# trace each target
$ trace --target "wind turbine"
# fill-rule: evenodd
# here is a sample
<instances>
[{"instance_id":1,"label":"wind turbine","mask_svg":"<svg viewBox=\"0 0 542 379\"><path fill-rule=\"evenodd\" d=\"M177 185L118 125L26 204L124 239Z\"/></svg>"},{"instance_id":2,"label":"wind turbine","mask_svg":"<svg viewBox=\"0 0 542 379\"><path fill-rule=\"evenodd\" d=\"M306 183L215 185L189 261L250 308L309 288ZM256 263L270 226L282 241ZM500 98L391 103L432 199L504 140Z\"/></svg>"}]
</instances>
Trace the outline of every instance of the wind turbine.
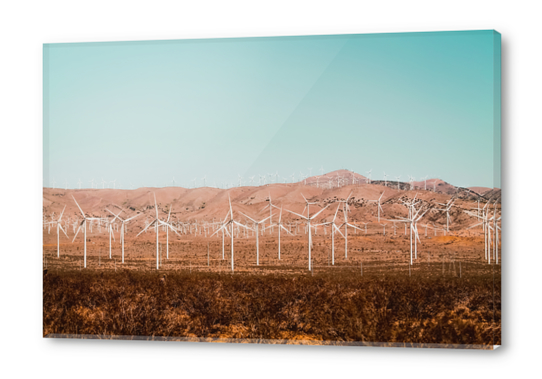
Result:
<instances>
[{"instance_id":1,"label":"wind turbine","mask_svg":"<svg viewBox=\"0 0 542 379\"><path fill-rule=\"evenodd\" d=\"M397 183L397 189L400 190L400 184L399 180L401 176L400 175L396 177Z\"/></svg>"},{"instance_id":2,"label":"wind turbine","mask_svg":"<svg viewBox=\"0 0 542 379\"><path fill-rule=\"evenodd\" d=\"M489 206L490 204L489 200L486 204L482 209L482 216L473 213L469 211L464 212L468 214L481 220L481 222L477 224L471 226L467 229L470 229L480 225L482 225L483 230L484 234L484 247L485 259L487 259L489 265L491 262L491 242L492 244L491 230L494 230L495 242L498 242L498 238L497 233L500 228L495 222L501 219L496 220L496 201L495 199L494 212L494 216L490 218L490 211ZM490 225L493 220L494 226ZM493 227L496 226L497 228Z\"/></svg>"},{"instance_id":3,"label":"wind turbine","mask_svg":"<svg viewBox=\"0 0 542 379\"><path fill-rule=\"evenodd\" d=\"M384 172L384 174L385 186L387 186L387 179L388 175Z\"/></svg>"},{"instance_id":4,"label":"wind turbine","mask_svg":"<svg viewBox=\"0 0 542 379\"><path fill-rule=\"evenodd\" d=\"M327 206L321 209L321 210L311 217L308 209L308 216L306 217L302 215L296 213L292 211L288 210L287 211L300 217L307 221L308 229L308 261L309 271L311 271L311 246L312 242L311 231L311 221L316 218L319 214L329 206L329 203ZM309 206L309 205L308 201L307 201L303 195L302 195L305 200L307 204L307 210Z\"/></svg>"},{"instance_id":5,"label":"wind turbine","mask_svg":"<svg viewBox=\"0 0 542 379\"><path fill-rule=\"evenodd\" d=\"M79 179L78 181L79 189L81 189L81 186L82 182L80 178Z\"/></svg>"},{"instance_id":6,"label":"wind turbine","mask_svg":"<svg viewBox=\"0 0 542 379\"><path fill-rule=\"evenodd\" d=\"M282 206L280 209L279 220L277 224L278 228L278 258L280 261L281 257L281 229L284 229L288 234L292 235L292 233L284 227L281 221L282 213ZM274 206L272 207L274 207L278 209L278 207Z\"/></svg>"},{"instance_id":7,"label":"wind turbine","mask_svg":"<svg viewBox=\"0 0 542 379\"><path fill-rule=\"evenodd\" d=\"M224 220L223 224L220 228L215 231L211 237L216 234L221 230L225 230L229 232L231 239L231 265L232 273L234 270L234 224L245 228L247 227L243 225L234 220L233 216L233 212L231 202L231 198L229 198L229 203L230 211ZM230 227L231 231L227 230L228 225ZM226 222L229 214L230 219Z\"/></svg>"},{"instance_id":8,"label":"wind turbine","mask_svg":"<svg viewBox=\"0 0 542 379\"><path fill-rule=\"evenodd\" d=\"M270 221L269 225L270 229L270 233L274 231L272 225L272 208L274 207L278 209L280 209L279 208L273 205L272 202L271 195L269 191L269 202L262 210L262 211L269 207L270 215L269 219Z\"/></svg>"},{"instance_id":9,"label":"wind turbine","mask_svg":"<svg viewBox=\"0 0 542 379\"><path fill-rule=\"evenodd\" d=\"M371 177L372 169L371 169L365 173L367 173L367 176L366 183L369 183L370 185L371 181Z\"/></svg>"},{"instance_id":10,"label":"wind turbine","mask_svg":"<svg viewBox=\"0 0 542 379\"><path fill-rule=\"evenodd\" d=\"M112 245L111 239L112 235L114 240L115 239L112 226L112 221L110 221L109 224L109 243L110 247L109 252L109 259L112 259ZM114 216L116 217L124 210L120 209L122 210L118 213L119 214ZM113 221L115 220L114 218Z\"/></svg>"},{"instance_id":11,"label":"wind turbine","mask_svg":"<svg viewBox=\"0 0 542 379\"><path fill-rule=\"evenodd\" d=\"M446 222L447 226L446 231L449 232L449 227L450 217L449 212L455 201L454 197L445 204L440 203L436 203L445 207L444 209L436 209L438 210L446 212Z\"/></svg>"},{"instance_id":12,"label":"wind turbine","mask_svg":"<svg viewBox=\"0 0 542 379\"><path fill-rule=\"evenodd\" d=\"M323 223L315 226L319 226L330 225L331 227L332 248L332 265L334 265L334 235L337 231L344 239L345 237L335 223L335 222L340 205L339 203L338 205L335 214L332 220L333 221Z\"/></svg>"},{"instance_id":13,"label":"wind turbine","mask_svg":"<svg viewBox=\"0 0 542 379\"><path fill-rule=\"evenodd\" d=\"M347 227L349 226L353 228L357 229L361 231L361 229L354 225L349 223L347 218L348 206L347 202L346 201L343 207L344 221L344 223L338 228L340 229L343 225L345 228L345 233L343 237L345 238L345 259L347 259L348 235L348 231Z\"/></svg>"},{"instance_id":14,"label":"wind turbine","mask_svg":"<svg viewBox=\"0 0 542 379\"><path fill-rule=\"evenodd\" d=\"M60 233L59 235L60 230L62 230L66 236L67 238L68 236L66 232L62 227L61 224L61 220L66 206L64 206L63 210L60 215L60 217L56 220L50 222L52 223L56 223L57 229L57 255L58 259L60 257L59 248L59 239Z\"/></svg>"},{"instance_id":15,"label":"wind turbine","mask_svg":"<svg viewBox=\"0 0 542 379\"><path fill-rule=\"evenodd\" d=\"M417 241L420 241L417 228L417 223L425 214L429 209L425 210L421 215L419 215L420 211L424 208L422 207L416 211L415 208L415 204L412 203L410 206L411 210L409 210L409 214L408 218L404 218L400 217L403 223L404 221L406 227L407 223L410 227L410 265L414 264L413 263L413 241L414 243L414 251L415 257L417 260ZM387 220L393 222L398 220Z\"/></svg>"},{"instance_id":16,"label":"wind turbine","mask_svg":"<svg viewBox=\"0 0 542 379\"><path fill-rule=\"evenodd\" d=\"M72 194L72 197L74 201L79 209L83 217L83 219L81 223L80 223L76 233L72 241L72 243L74 242L82 225L84 225L84 268L86 268L86 255L87 250L86 246L87 238L86 239L87 231L87 221L100 220L100 218L97 218L87 217L75 199Z\"/></svg>"},{"instance_id":17,"label":"wind turbine","mask_svg":"<svg viewBox=\"0 0 542 379\"><path fill-rule=\"evenodd\" d=\"M384 213L381 204L381 200L385 191L383 191L378 200L368 200L371 202L375 202L377 203L378 221L380 224L380 212Z\"/></svg>"},{"instance_id":18,"label":"wind turbine","mask_svg":"<svg viewBox=\"0 0 542 379\"><path fill-rule=\"evenodd\" d=\"M256 236L256 244L257 262L258 267L259 265L259 225L264 222L272 216L270 216L268 217L259 221L257 221L253 219L247 215L241 212L239 212L239 213L248 218L255 223L256 227L256 228L252 230L255 230Z\"/></svg>"},{"instance_id":19,"label":"wind turbine","mask_svg":"<svg viewBox=\"0 0 542 379\"><path fill-rule=\"evenodd\" d=\"M156 216L154 220L148 224L136 237L137 237L144 232L151 226L155 225L156 239L156 265L157 271L159 268L159 226L165 226L171 228L176 234L180 236L180 235L177 231L169 222L165 222L159 219L158 210L155 193L154 195L155 209ZM170 210L171 213L171 207ZM168 218L169 221L169 215Z\"/></svg>"},{"instance_id":20,"label":"wind turbine","mask_svg":"<svg viewBox=\"0 0 542 379\"><path fill-rule=\"evenodd\" d=\"M105 209L108 211L117 219L121 222L121 233L120 237L122 246L122 263L124 263L124 242L125 224L131 220L141 215L141 213L139 213L127 219L123 219L119 216L122 212L123 210L117 214L115 214L111 211L109 209Z\"/></svg>"},{"instance_id":21,"label":"wind turbine","mask_svg":"<svg viewBox=\"0 0 542 379\"><path fill-rule=\"evenodd\" d=\"M413 176L409 175L409 178L410 190L413 190L414 189L414 185L413 183L415 178Z\"/></svg>"}]
</instances>

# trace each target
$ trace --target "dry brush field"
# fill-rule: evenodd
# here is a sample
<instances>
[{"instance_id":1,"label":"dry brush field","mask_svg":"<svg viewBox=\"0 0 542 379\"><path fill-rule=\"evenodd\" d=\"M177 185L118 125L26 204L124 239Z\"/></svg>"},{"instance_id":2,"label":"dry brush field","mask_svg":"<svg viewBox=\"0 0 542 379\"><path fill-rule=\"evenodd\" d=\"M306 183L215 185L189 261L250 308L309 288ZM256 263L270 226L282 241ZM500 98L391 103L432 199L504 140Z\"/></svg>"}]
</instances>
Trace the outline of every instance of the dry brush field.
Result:
<instances>
[{"instance_id":1,"label":"dry brush field","mask_svg":"<svg viewBox=\"0 0 542 379\"><path fill-rule=\"evenodd\" d=\"M56 258L56 245L50 241L44 247L46 272L43 283L44 335L73 334L79 335L168 337L231 338L270 342L286 340L315 344L360 342L468 345L474 345L480 348L501 345L500 266L483 263L483 239L474 236L422 237L417 262L409 269L409 240L405 235L353 234L348 241L348 260L344 256L344 240L335 241L335 267L330 264L330 240L324 236L315 237L313 256L314 271L307 271L307 242L303 236L283 238L282 259L278 261L276 241L272 236L260 239L260 266L255 266L255 239L235 240L235 273L231 272L229 242L225 246L225 260L222 260L221 240L198 238L170 242L170 260L166 259L163 245L160 270L156 270L155 246L150 232L147 240L126 243L125 265L120 263L118 244L114 245L113 259L109 259L108 238L96 235L89 238L87 269L81 269L82 244L61 244L61 259Z\"/></svg>"}]
</instances>

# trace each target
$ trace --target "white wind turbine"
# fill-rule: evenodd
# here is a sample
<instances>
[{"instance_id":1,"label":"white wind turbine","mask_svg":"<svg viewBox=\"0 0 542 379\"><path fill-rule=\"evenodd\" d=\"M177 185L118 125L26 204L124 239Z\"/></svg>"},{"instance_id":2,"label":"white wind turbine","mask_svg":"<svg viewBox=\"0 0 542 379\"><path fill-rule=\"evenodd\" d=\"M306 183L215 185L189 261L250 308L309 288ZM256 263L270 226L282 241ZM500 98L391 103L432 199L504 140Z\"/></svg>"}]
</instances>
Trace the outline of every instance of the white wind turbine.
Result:
<instances>
[{"instance_id":1,"label":"white wind turbine","mask_svg":"<svg viewBox=\"0 0 542 379\"><path fill-rule=\"evenodd\" d=\"M170 224L170 220L171 212L173 208L173 207L172 203L169 208L168 217L165 223L168 225L164 225L166 228L166 259L169 259L169 229L171 228L176 234L180 236L176 228L175 228Z\"/></svg>"},{"instance_id":2,"label":"white wind turbine","mask_svg":"<svg viewBox=\"0 0 542 379\"><path fill-rule=\"evenodd\" d=\"M155 193L154 195L155 208L156 218L146 226L136 237L137 237L144 232L150 227L154 225L156 234L156 265L157 271L159 268L159 227L164 226L167 228L171 228L176 234L180 236L180 235L177 231L169 222L165 222L159 219L158 210ZM169 221L169 215L168 218ZM170 210L171 212L171 207Z\"/></svg>"},{"instance_id":3,"label":"white wind turbine","mask_svg":"<svg viewBox=\"0 0 542 379\"><path fill-rule=\"evenodd\" d=\"M424 180L424 190L427 190L427 181L428 175L427 175L423 178Z\"/></svg>"},{"instance_id":4,"label":"white wind turbine","mask_svg":"<svg viewBox=\"0 0 542 379\"><path fill-rule=\"evenodd\" d=\"M81 189L82 182L80 178L79 179L78 181L79 189Z\"/></svg>"},{"instance_id":5,"label":"white wind turbine","mask_svg":"<svg viewBox=\"0 0 542 379\"><path fill-rule=\"evenodd\" d=\"M224 221L218 223L219 227L211 236L211 237L219 231L222 231L222 258L224 261L225 257L225 235L224 230L229 231L226 229L222 227L226 224L226 220L230 212L228 212L224 220Z\"/></svg>"},{"instance_id":6,"label":"white wind turbine","mask_svg":"<svg viewBox=\"0 0 542 379\"><path fill-rule=\"evenodd\" d=\"M438 210L446 212L446 231L449 232L450 215L449 213L452 206L456 199L452 198L446 204L438 203L436 203L445 207L444 209L436 209Z\"/></svg>"},{"instance_id":7,"label":"white wind turbine","mask_svg":"<svg viewBox=\"0 0 542 379\"><path fill-rule=\"evenodd\" d=\"M311 246L312 242L311 229L311 221L316 218L319 214L329 206L329 203L327 206L323 208L313 216L310 216L310 211L308 210L308 216L306 217L302 215L296 213L292 211L287 210L287 211L300 217L306 220L308 228L308 259L309 271L311 271ZM309 209L310 204L303 195L302 195L306 202L307 203L306 208Z\"/></svg>"},{"instance_id":8,"label":"white wind turbine","mask_svg":"<svg viewBox=\"0 0 542 379\"><path fill-rule=\"evenodd\" d=\"M387 186L387 179L388 175L384 172L384 176L385 186Z\"/></svg>"},{"instance_id":9,"label":"white wind turbine","mask_svg":"<svg viewBox=\"0 0 542 379\"><path fill-rule=\"evenodd\" d=\"M409 175L409 178L410 190L413 190L414 189L414 185L413 183L415 178L413 176Z\"/></svg>"},{"instance_id":10,"label":"white wind turbine","mask_svg":"<svg viewBox=\"0 0 542 379\"><path fill-rule=\"evenodd\" d=\"M216 230L211 236L211 237L223 230L227 230L230 235L231 239L231 265L232 273L234 270L234 224L246 228L247 227L243 225L234 220L233 216L233 212L231 202L231 198L229 198L229 204L230 210L223 222L221 227ZM230 230L227 229L228 225L230 228ZM229 221L227 219L229 215Z\"/></svg>"},{"instance_id":11,"label":"white wind turbine","mask_svg":"<svg viewBox=\"0 0 542 379\"><path fill-rule=\"evenodd\" d=\"M121 232L120 236L122 247L122 263L124 263L124 242L125 224L135 218L141 215L141 213L139 213L127 219L123 219L119 216L122 211L115 215L115 214L108 209L107 209L112 215L121 222Z\"/></svg>"},{"instance_id":12,"label":"white wind turbine","mask_svg":"<svg viewBox=\"0 0 542 379\"><path fill-rule=\"evenodd\" d=\"M62 230L66 236L67 238L68 236L66 232L62 227L61 224L61 220L66 206L64 206L63 210L60 215L60 217L56 220L50 222L52 223L56 223L57 229L57 255L58 259L60 257L59 246L59 242L60 230Z\"/></svg>"},{"instance_id":13,"label":"white wind turbine","mask_svg":"<svg viewBox=\"0 0 542 379\"><path fill-rule=\"evenodd\" d=\"M270 233L274 231L272 223L272 208L274 207L278 209L280 209L274 205L273 206L270 191L269 193L269 202L262 210L262 211L269 207L269 211L270 215L269 220Z\"/></svg>"},{"instance_id":14,"label":"white wind turbine","mask_svg":"<svg viewBox=\"0 0 542 379\"><path fill-rule=\"evenodd\" d=\"M347 218L347 214L349 210L348 204L345 200L343 207L344 221L343 223L339 228L345 227L344 240L345 238L345 259L347 259L348 239L348 231L347 227L349 226L355 229L357 229L361 231L361 229L354 225L349 223Z\"/></svg>"},{"instance_id":15,"label":"white wind turbine","mask_svg":"<svg viewBox=\"0 0 542 379\"><path fill-rule=\"evenodd\" d=\"M417 223L425 214L429 209L426 210L423 214L419 215L419 214L423 207L416 211L415 209L415 205L411 203L410 207L409 214L408 218L404 218L400 217L403 223L404 221L406 227L407 223L410 227L410 265L414 264L413 263L413 243L415 244L414 249L415 258L417 259L417 241L420 241L417 228ZM390 221L398 221L396 220L387 220Z\"/></svg>"},{"instance_id":16,"label":"white wind turbine","mask_svg":"<svg viewBox=\"0 0 542 379\"><path fill-rule=\"evenodd\" d=\"M259 225L263 223L268 219L272 216L270 216L268 217L259 221L257 221L253 219L247 215L241 212L238 212L249 219L254 222L256 226L254 230L256 235L256 244L257 266L259 266Z\"/></svg>"},{"instance_id":17,"label":"white wind turbine","mask_svg":"<svg viewBox=\"0 0 542 379\"><path fill-rule=\"evenodd\" d=\"M497 198L494 203L494 210L493 217L490 217L490 202L489 200L482 209L482 215L475 214L469 211L464 212L472 216L481 220L481 222L477 224L471 226L467 229L470 229L480 225L482 225L484 234L484 245L485 259L487 259L489 265L491 262L491 252L493 249L493 256L498 264L498 232L500 229L496 222L501 220L501 217L497 218L496 208L496 204L498 200ZM490 234L493 229L493 236Z\"/></svg>"},{"instance_id":18,"label":"white wind turbine","mask_svg":"<svg viewBox=\"0 0 542 379\"><path fill-rule=\"evenodd\" d=\"M369 202L373 202L377 203L378 223L379 222L380 224L380 212L384 213L381 204L381 200L383 196L385 191L383 191L378 200L369 200Z\"/></svg>"},{"instance_id":19,"label":"white wind turbine","mask_svg":"<svg viewBox=\"0 0 542 379\"><path fill-rule=\"evenodd\" d=\"M371 169L365 173L367 173L366 183L370 183L369 184L371 183L371 179L372 169Z\"/></svg>"},{"instance_id":20,"label":"white wind turbine","mask_svg":"<svg viewBox=\"0 0 542 379\"><path fill-rule=\"evenodd\" d=\"M80 223L76 233L72 241L72 243L74 242L82 225L84 225L84 268L86 268L86 255L87 250L86 245L87 240L86 236L87 232L87 221L101 220L102 219L98 218L87 217L75 199L72 194L72 197L74 201L79 209L83 217L83 219L81 223Z\"/></svg>"},{"instance_id":21,"label":"white wind turbine","mask_svg":"<svg viewBox=\"0 0 542 379\"><path fill-rule=\"evenodd\" d=\"M397 183L397 189L400 190L400 183L399 181L401 176L400 175L396 177Z\"/></svg>"},{"instance_id":22,"label":"white wind turbine","mask_svg":"<svg viewBox=\"0 0 542 379\"><path fill-rule=\"evenodd\" d=\"M112 243L111 238L114 237L112 238L116 241L113 230L112 225L112 221L116 220L115 219L115 217L113 220L109 222L109 246L110 244L109 253L109 259L112 259ZM119 212L119 216L120 214L123 210L121 208L121 211ZM117 217L117 215L114 216Z\"/></svg>"},{"instance_id":23,"label":"white wind turbine","mask_svg":"<svg viewBox=\"0 0 542 379\"><path fill-rule=\"evenodd\" d=\"M282 207L280 207L279 221L278 222L276 225L278 226L278 258L280 261L281 257L281 229L285 230L288 234L292 235L292 233L284 227L281 221L282 215ZM279 209L279 208L273 205L275 208Z\"/></svg>"},{"instance_id":24,"label":"white wind turbine","mask_svg":"<svg viewBox=\"0 0 542 379\"><path fill-rule=\"evenodd\" d=\"M334 265L334 235L337 231L344 239L345 237L337 226L335 222L340 205L339 203L338 205L335 214L332 220L333 221L323 223L315 226L325 226L330 225L331 227L332 248L332 265Z\"/></svg>"}]
</instances>

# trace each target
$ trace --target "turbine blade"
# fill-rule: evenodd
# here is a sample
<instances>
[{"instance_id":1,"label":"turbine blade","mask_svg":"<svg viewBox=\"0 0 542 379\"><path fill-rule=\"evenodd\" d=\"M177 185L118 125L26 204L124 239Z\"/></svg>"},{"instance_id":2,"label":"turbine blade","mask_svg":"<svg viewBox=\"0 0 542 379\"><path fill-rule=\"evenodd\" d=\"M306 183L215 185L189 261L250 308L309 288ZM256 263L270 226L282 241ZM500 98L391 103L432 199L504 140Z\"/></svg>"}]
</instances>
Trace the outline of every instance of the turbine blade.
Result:
<instances>
[{"instance_id":1,"label":"turbine blade","mask_svg":"<svg viewBox=\"0 0 542 379\"><path fill-rule=\"evenodd\" d=\"M66 207L66 205L65 205L62 211L58 220L56 221L59 222L60 222L63 214Z\"/></svg>"},{"instance_id":2,"label":"turbine blade","mask_svg":"<svg viewBox=\"0 0 542 379\"><path fill-rule=\"evenodd\" d=\"M323 208L313 216L309 219L314 219L316 217L330 205L328 204L329 205L325 205L327 206Z\"/></svg>"},{"instance_id":3,"label":"turbine blade","mask_svg":"<svg viewBox=\"0 0 542 379\"><path fill-rule=\"evenodd\" d=\"M67 238L68 237L69 238L66 232L59 223L59 228L63 231Z\"/></svg>"},{"instance_id":4,"label":"turbine blade","mask_svg":"<svg viewBox=\"0 0 542 379\"><path fill-rule=\"evenodd\" d=\"M141 232L136 235L136 237L137 237L144 232L150 227L157 222L156 221L155 219L154 221L148 224Z\"/></svg>"},{"instance_id":5,"label":"turbine blade","mask_svg":"<svg viewBox=\"0 0 542 379\"><path fill-rule=\"evenodd\" d=\"M77 206L81 212L84 218L86 217L84 213L79 205L75 199L73 195L72 196L72 197L74 200Z\"/></svg>"},{"instance_id":6,"label":"turbine blade","mask_svg":"<svg viewBox=\"0 0 542 379\"><path fill-rule=\"evenodd\" d=\"M239 213L253 221L253 222L258 223L256 221L247 215L242 212L239 211Z\"/></svg>"},{"instance_id":7,"label":"turbine blade","mask_svg":"<svg viewBox=\"0 0 542 379\"><path fill-rule=\"evenodd\" d=\"M296 215L306 220L308 220L308 218L292 211L288 210L286 210L286 211Z\"/></svg>"}]
</instances>

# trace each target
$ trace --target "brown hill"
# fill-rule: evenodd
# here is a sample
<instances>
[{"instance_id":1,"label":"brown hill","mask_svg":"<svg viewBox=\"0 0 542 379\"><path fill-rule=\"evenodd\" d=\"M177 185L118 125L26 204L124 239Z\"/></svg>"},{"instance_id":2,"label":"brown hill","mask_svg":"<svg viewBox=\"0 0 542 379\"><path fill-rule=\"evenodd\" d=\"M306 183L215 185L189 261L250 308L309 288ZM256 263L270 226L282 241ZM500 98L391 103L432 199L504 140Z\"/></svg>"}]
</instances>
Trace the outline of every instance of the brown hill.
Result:
<instances>
[{"instance_id":1,"label":"brown hill","mask_svg":"<svg viewBox=\"0 0 542 379\"><path fill-rule=\"evenodd\" d=\"M445 213L438 211L438 203L446 203L452 196L446 193L420 190L398 190L390 183L386 186L374 182L370 184L353 184L323 189L320 185L282 184L273 184L255 187L251 186L222 189L206 187L191 189L179 187L125 189L43 189L43 209L46 219L50 220L53 213L55 220L66 205L64 220L69 220L71 225L76 220L81 220L81 214L73 200L72 195L88 216L112 218L107 209L116 213L123 209L121 216L125 218L140 212L146 215L136 218L132 225L138 230L144 226L144 222L155 217L154 200L155 195L160 219L166 219L171 207L171 221L192 222L196 220L212 222L224 219L229 210L229 199L231 199L234 216L238 219L244 220L239 211L253 218L261 219L269 216L269 208L265 209L271 199L272 204L283 208L283 221L302 221L302 219L286 210L306 215L304 196L310 202L315 204L310 206L310 215L327 206L318 218L318 222L332 219L339 207L337 222L344 220L343 203L349 196L350 212L347 219L351 222L377 222L378 209L376 200L382 195L381 202L383 209L380 222L385 223L398 217L406 217L407 209L401 201L415 196L429 207L436 209L429 212L423 220L440 223L445 222ZM455 218L465 225L473 222L458 208L454 208ZM465 209L474 207L474 203L468 199L456 201L456 205ZM273 212L276 222L280 210L274 208ZM346 178L349 172L345 170L338 175ZM353 178L365 179L360 175Z\"/></svg>"}]
</instances>

